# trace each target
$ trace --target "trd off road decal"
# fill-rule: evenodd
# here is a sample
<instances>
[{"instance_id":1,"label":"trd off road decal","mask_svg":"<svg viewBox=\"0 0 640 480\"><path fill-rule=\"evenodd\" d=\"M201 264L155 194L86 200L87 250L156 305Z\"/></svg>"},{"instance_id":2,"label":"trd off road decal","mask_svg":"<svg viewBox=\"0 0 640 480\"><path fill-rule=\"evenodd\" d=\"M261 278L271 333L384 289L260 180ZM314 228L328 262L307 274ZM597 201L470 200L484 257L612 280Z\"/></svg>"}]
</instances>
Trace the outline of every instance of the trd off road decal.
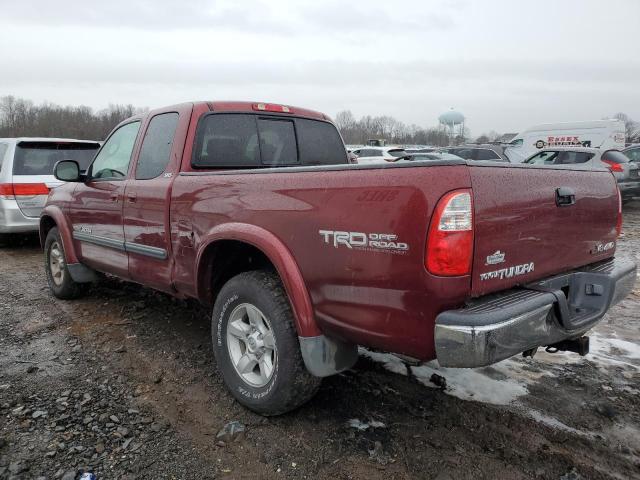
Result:
<instances>
[{"instance_id":1,"label":"trd off road decal","mask_svg":"<svg viewBox=\"0 0 640 480\"><path fill-rule=\"evenodd\" d=\"M399 253L403 254L409 250L409 244L398 241L398 236L394 234L380 233L370 233L322 230L318 231L325 244L331 245L335 248L343 246L349 249L375 251L382 252Z\"/></svg>"}]
</instances>

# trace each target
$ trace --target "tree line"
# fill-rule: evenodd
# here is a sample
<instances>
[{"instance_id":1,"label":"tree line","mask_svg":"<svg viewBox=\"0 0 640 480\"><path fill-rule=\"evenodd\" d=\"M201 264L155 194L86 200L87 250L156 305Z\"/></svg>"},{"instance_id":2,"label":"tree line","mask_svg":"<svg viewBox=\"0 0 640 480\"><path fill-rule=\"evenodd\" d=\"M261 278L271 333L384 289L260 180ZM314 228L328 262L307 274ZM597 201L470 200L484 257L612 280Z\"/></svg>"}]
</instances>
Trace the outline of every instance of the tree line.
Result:
<instances>
[{"instance_id":1,"label":"tree line","mask_svg":"<svg viewBox=\"0 0 640 480\"><path fill-rule=\"evenodd\" d=\"M31 101L11 96L0 97L0 138L23 137L50 137L73 138L91 140L103 140L114 127L123 120L141 111L132 105L111 105L106 109L95 111L87 106L62 106L50 103L36 105Z\"/></svg>"},{"instance_id":2,"label":"tree line","mask_svg":"<svg viewBox=\"0 0 640 480\"><path fill-rule=\"evenodd\" d=\"M364 144L367 139L386 139L388 143L409 145L414 144L441 146L446 146L450 143L448 134L442 127L424 128L414 124L408 125L390 116L364 116L357 120L351 111L347 110L338 113L335 118L335 123L341 133L346 144ZM464 136L460 136L455 139L456 144L464 142Z\"/></svg>"},{"instance_id":3,"label":"tree line","mask_svg":"<svg viewBox=\"0 0 640 480\"><path fill-rule=\"evenodd\" d=\"M438 146L446 146L451 143L447 132L441 127L424 128L414 124L408 125L390 116L364 116L359 119L355 118L351 111L346 110L338 113L335 118L335 122L341 133L346 144L364 144L367 139L384 138L389 143L409 145L416 144ZM626 143L640 143L640 122L635 121L624 113L618 113L610 117L623 121L625 125ZM503 135L493 130L476 137L471 137L466 127L463 135L457 136L453 139L453 143L457 145L465 142L486 143L499 141Z\"/></svg>"},{"instance_id":4,"label":"tree line","mask_svg":"<svg viewBox=\"0 0 640 480\"><path fill-rule=\"evenodd\" d=\"M111 105L106 109L95 111L89 106L62 106L47 102L37 105L28 100L11 96L0 97L0 137L55 137L103 140L114 127L123 120L145 110L130 105ZM410 145L415 144L445 146L451 143L448 134L442 127L430 127L426 128L413 124L406 124L390 116L364 116L357 120L351 111L346 110L338 113L335 118L335 122L343 137L346 144L363 144L367 139L382 138L390 143ZM613 117L625 122L626 141L630 143L640 143L640 122L636 122L624 113L618 113ZM502 136L497 132L491 131L472 139L467 128L464 133L452 139L456 145L470 140L479 143L494 142Z\"/></svg>"}]
</instances>

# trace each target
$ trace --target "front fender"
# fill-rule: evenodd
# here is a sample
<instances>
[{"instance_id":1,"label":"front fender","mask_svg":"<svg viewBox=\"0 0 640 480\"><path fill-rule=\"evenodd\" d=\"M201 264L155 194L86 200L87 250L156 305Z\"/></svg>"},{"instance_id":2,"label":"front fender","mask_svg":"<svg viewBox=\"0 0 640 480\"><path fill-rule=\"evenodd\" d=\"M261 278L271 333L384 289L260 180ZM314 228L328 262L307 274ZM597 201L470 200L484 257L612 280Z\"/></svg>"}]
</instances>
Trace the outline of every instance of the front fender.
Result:
<instances>
[{"instance_id":1,"label":"front fender","mask_svg":"<svg viewBox=\"0 0 640 480\"><path fill-rule=\"evenodd\" d=\"M43 246L46 239L45 229L47 218L50 218L56 225L59 231L62 241L67 264L72 264L79 263L72 236L72 231L69 224L60 207L53 205L47 205L43 210L40 217L40 241Z\"/></svg>"},{"instance_id":2,"label":"front fender","mask_svg":"<svg viewBox=\"0 0 640 480\"><path fill-rule=\"evenodd\" d=\"M298 334L303 337L308 337L322 335L316 323L310 297L301 273L293 256L287 247L277 236L265 229L254 225L239 223L227 223L216 226L201 240L196 259L196 267L200 269L202 256L211 243L223 240L231 240L244 242L253 246L263 252L275 267L282 281L292 308ZM203 298L204 292L196 291L198 298ZM202 286L195 287L200 290ZM199 276L199 270L195 274Z\"/></svg>"}]
</instances>

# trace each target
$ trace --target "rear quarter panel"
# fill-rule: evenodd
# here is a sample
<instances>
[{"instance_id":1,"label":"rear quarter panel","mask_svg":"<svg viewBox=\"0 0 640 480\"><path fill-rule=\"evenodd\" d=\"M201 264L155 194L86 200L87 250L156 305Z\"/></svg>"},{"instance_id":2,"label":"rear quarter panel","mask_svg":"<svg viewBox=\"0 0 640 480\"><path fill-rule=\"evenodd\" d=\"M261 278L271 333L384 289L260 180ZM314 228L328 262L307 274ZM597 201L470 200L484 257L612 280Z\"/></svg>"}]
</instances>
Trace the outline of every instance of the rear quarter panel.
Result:
<instances>
[{"instance_id":1,"label":"rear quarter panel","mask_svg":"<svg viewBox=\"0 0 640 480\"><path fill-rule=\"evenodd\" d=\"M441 311L459 304L470 292L470 277L440 278L431 276L424 267L424 254L429 218L436 202L447 191L471 186L466 165L370 168L350 167L343 169L309 169L305 171L264 171L178 176L173 185L171 223L174 236L178 278L182 273L193 276L195 256L186 250L183 240L192 228L195 251L208 235L222 224L239 223L254 225L274 234L289 250L303 277L310 296L316 321L321 331L335 337L371 347L401 353L423 359L434 358L433 333L435 316ZM397 235L397 241L408 244L408 251L384 251L377 248L352 246L334 242L334 237L320 231Z\"/></svg>"}]
</instances>

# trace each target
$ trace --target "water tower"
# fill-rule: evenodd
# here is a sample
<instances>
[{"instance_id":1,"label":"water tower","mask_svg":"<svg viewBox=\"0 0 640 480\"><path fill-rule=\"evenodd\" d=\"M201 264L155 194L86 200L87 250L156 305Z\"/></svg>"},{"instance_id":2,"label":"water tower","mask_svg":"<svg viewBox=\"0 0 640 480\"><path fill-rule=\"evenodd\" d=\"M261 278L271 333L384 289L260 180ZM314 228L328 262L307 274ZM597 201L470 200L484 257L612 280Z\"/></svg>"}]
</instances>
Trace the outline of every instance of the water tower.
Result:
<instances>
[{"instance_id":1,"label":"water tower","mask_svg":"<svg viewBox=\"0 0 640 480\"><path fill-rule=\"evenodd\" d=\"M443 127L449 139L449 144L453 144L456 137L464 137L464 124L465 118L463 114L452 109L442 114L438 117L440 125Z\"/></svg>"}]
</instances>

